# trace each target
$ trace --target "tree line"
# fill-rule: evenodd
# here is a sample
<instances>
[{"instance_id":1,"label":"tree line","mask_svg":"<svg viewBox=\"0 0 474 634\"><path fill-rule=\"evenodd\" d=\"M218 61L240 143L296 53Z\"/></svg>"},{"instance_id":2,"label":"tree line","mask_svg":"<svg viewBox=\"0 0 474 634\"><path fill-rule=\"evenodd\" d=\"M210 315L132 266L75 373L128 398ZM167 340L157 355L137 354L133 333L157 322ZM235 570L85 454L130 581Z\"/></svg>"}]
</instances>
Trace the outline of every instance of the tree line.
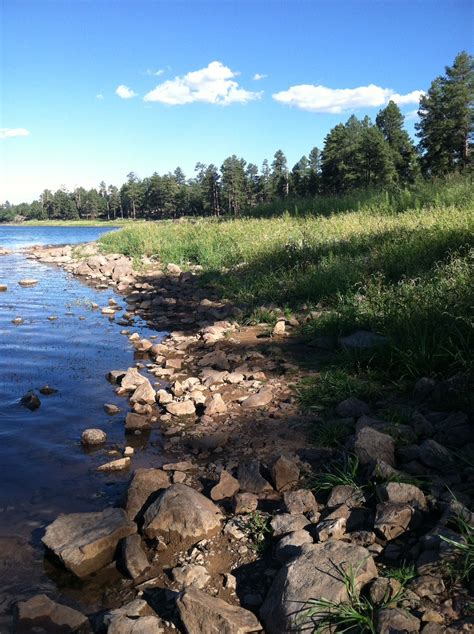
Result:
<instances>
[{"instance_id":1,"label":"tree line","mask_svg":"<svg viewBox=\"0 0 474 634\"><path fill-rule=\"evenodd\" d=\"M244 211L257 205L287 198L310 198L320 195L340 195L356 190L406 188L421 178L440 177L472 168L474 81L474 58L464 51L456 56L452 66L446 67L445 74L436 78L420 101L416 127L419 144L415 145L404 127L404 117L396 103L392 101L378 113L374 123L366 116L362 120L352 115L345 124L339 123L327 134L322 150L315 147L290 169L282 149L276 152L271 163L266 159L260 167L234 155L225 159L220 167L197 163L194 176L188 179L180 167L164 175L156 173L141 179L132 171L120 188L101 181L99 188L88 189L77 187L72 193L63 188L56 191L44 190L38 200L17 205L6 203L0 206L0 220L10 220L16 217L31 219L152 219L190 215L213 215L230 214L237 217Z\"/></svg>"}]
</instances>

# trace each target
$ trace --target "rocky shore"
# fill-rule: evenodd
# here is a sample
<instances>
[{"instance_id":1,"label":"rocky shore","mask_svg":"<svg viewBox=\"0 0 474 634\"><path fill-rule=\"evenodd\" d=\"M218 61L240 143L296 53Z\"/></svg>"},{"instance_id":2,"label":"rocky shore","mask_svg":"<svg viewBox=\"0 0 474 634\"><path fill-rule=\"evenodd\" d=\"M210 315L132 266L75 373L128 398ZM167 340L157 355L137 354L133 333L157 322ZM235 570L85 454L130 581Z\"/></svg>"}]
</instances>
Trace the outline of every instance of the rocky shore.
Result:
<instances>
[{"instance_id":1,"label":"rocky shore","mask_svg":"<svg viewBox=\"0 0 474 634\"><path fill-rule=\"evenodd\" d=\"M280 320L274 325L242 326L242 311L199 282L199 267L161 266L158 261L146 260L137 272L130 259L118 254L102 255L94 243L77 247L33 248L28 256L63 268L102 288L111 286L123 296L123 306L113 300L96 310L119 324L136 352L136 366L122 369L111 368L108 379L129 405L122 410L106 404L109 412L123 417L124 437L163 435L163 450L173 459L157 468L135 469L133 449L126 444L123 455L98 467L102 472L130 469L130 480L121 508L107 508L100 512L61 515L47 527L42 539L47 557L81 581L108 568L120 573L121 585L113 606L88 615L40 594L17 605L16 631L107 632L114 634L183 632L191 634L310 631L343 631L339 606L351 606L367 616L351 632L422 632L430 634L473 631L471 570L462 569L472 558L472 499L473 463L458 460L457 448L474 447L474 431L466 413L453 406L464 387L462 376L443 383L420 377L408 398L395 392L371 403L350 396L323 414L301 412L295 388L301 378L334 352L322 341L310 351L293 333L305 315ZM314 425L332 423L348 430L337 447L313 447L307 437ZM132 327L137 314L165 336L157 343L140 337ZM379 342L373 333L355 332L339 345L365 348ZM107 444L107 436L101 429L87 429L81 439L85 445ZM387 420L387 412L395 406L406 413L401 421Z\"/></svg>"}]
</instances>

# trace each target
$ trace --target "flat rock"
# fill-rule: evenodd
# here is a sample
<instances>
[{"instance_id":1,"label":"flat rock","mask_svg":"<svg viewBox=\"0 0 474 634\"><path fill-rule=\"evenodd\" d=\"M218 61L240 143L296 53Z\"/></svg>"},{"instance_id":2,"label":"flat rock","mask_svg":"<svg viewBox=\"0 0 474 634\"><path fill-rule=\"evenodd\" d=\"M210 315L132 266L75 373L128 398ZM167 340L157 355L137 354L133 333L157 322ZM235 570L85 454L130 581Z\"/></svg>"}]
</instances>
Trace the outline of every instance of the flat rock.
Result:
<instances>
[{"instance_id":1,"label":"flat rock","mask_svg":"<svg viewBox=\"0 0 474 634\"><path fill-rule=\"evenodd\" d=\"M343 504L350 508L361 506L365 500L361 491L349 485L336 485L332 490L327 502L327 506L330 508L334 508Z\"/></svg>"},{"instance_id":2,"label":"flat rock","mask_svg":"<svg viewBox=\"0 0 474 634\"><path fill-rule=\"evenodd\" d=\"M107 438L107 434L103 430L95 428L91 428L83 431L81 438L81 442L85 447L92 446L97 446L105 443Z\"/></svg>"},{"instance_id":3,"label":"flat rock","mask_svg":"<svg viewBox=\"0 0 474 634\"><path fill-rule=\"evenodd\" d=\"M19 280L18 284L23 287L28 287L36 285L38 282L38 280L31 278L25 278L21 280Z\"/></svg>"},{"instance_id":4,"label":"flat rock","mask_svg":"<svg viewBox=\"0 0 474 634\"><path fill-rule=\"evenodd\" d=\"M260 462L256 459L251 460L251 461L240 464L238 468L238 480L242 491L258 494L273 490L271 484L260 474Z\"/></svg>"},{"instance_id":5,"label":"flat rock","mask_svg":"<svg viewBox=\"0 0 474 634\"><path fill-rule=\"evenodd\" d=\"M49 597L44 594L38 594L26 601L17 603L17 618L15 632L21 633L32 632L45 633L56 632L67 633L72 632L80 634L91 632L90 624L88 618L80 612L67 606L52 601Z\"/></svg>"},{"instance_id":6,"label":"flat rock","mask_svg":"<svg viewBox=\"0 0 474 634\"><path fill-rule=\"evenodd\" d=\"M51 524L47 528L42 540L44 545L56 555L68 570L81 578L99 570L111 562L118 543L123 538L136 532L137 528L135 523L128 518L124 510L116 508L108 508L101 512L85 513L77 513L61 515Z\"/></svg>"},{"instance_id":7,"label":"flat rock","mask_svg":"<svg viewBox=\"0 0 474 634\"><path fill-rule=\"evenodd\" d=\"M181 620L187 634L242 634L261 631L262 627L253 613L240 607L229 604L221 599L213 597L194 587L188 587L177 600L177 606Z\"/></svg>"},{"instance_id":8,"label":"flat rock","mask_svg":"<svg viewBox=\"0 0 474 634\"><path fill-rule=\"evenodd\" d=\"M158 616L151 615L134 618L122 615L112 619L107 630L107 634L163 634L164 630L164 623Z\"/></svg>"},{"instance_id":9,"label":"flat rock","mask_svg":"<svg viewBox=\"0 0 474 634\"><path fill-rule=\"evenodd\" d=\"M161 492L158 497L148 508L144 514L144 524L143 531L146 537L150 538L163 537L170 540L174 535L181 541L188 540L193 543L214 535L219 531L223 517L219 509L212 501L193 489L183 484L174 484Z\"/></svg>"},{"instance_id":10,"label":"flat rock","mask_svg":"<svg viewBox=\"0 0 474 634\"><path fill-rule=\"evenodd\" d=\"M185 564L172 570L172 576L174 581L182 588L190 586L194 586L202 589L208 584L211 579L211 577L204 566L196 564Z\"/></svg>"},{"instance_id":11,"label":"flat rock","mask_svg":"<svg viewBox=\"0 0 474 634\"><path fill-rule=\"evenodd\" d=\"M124 470L129 468L131 463L130 457L123 457L103 464L99 466L96 470L100 472L111 472Z\"/></svg>"},{"instance_id":12,"label":"flat rock","mask_svg":"<svg viewBox=\"0 0 474 634\"><path fill-rule=\"evenodd\" d=\"M357 398L352 396L339 403L336 408L335 411L338 416L345 418L345 417L358 418L363 415L370 413L370 406L363 401Z\"/></svg>"},{"instance_id":13,"label":"flat rock","mask_svg":"<svg viewBox=\"0 0 474 634\"><path fill-rule=\"evenodd\" d=\"M423 441L419 447L418 458L423 464L434 469L441 471L448 466L452 464L452 455L449 450L431 438Z\"/></svg>"},{"instance_id":14,"label":"flat rock","mask_svg":"<svg viewBox=\"0 0 474 634\"><path fill-rule=\"evenodd\" d=\"M168 475L160 469L146 468L136 469L130 482L126 496L125 509L127 515L131 520L136 520L156 498L159 491L166 488L170 485Z\"/></svg>"},{"instance_id":15,"label":"flat rock","mask_svg":"<svg viewBox=\"0 0 474 634\"><path fill-rule=\"evenodd\" d=\"M186 400L182 401L173 401L166 404L166 410L171 414L175 416L187 416L195 414L195 406L192 400Z\"/></svg>"},{"instance_id":16,"label":"flat rock","mask_svg":"<svg viewBox=\"0 0 474 634\"><path fill-rule=\"evenodd\" d=\"M258 499L256 495L252 493L239 493L235 495L233 502L233 510L235 514L243 514L250 513L256 510L258 506Z\"/></svg>"},{"instance_id":17,"label":"flat rock","mask_svg":"<svg viewBox=\"0 0 474 634\"><path fill-rule=\"evenodd\" d=\"M132 432L137 430L142 431L146 431L151 429L151 425L150 416L143 414L139 414L135 412L129 412L126 416L125 423L125 427L126 431Z\"/></svg>"},{"instance_id":18,"label":"flat rock","mask_svg":"<svg viewBox=\"0 0 474 634\"><path fill-rule=\"evenodd\" d=\"M284 563L301 554L301 548L304 544L313 543L313 539L308 531L301 529L285 535L278 543L275 550L275 556L280 562Z\"/></svg>"},{"instance_id":19,"label":"flat rock","mask_svg":"<svg viewBox=\"0 0 474 634\"><path fill-rule=\"evenodd\" d=\"M420 622L418 618L411 614L407 610L400 608L384 608L377 613L377 634L392 634L398 632L405 632L409 634L420 631Z\"/></svg>"},{"instance_id":20,"label":"flat rock","mask_svg":"<svg viewBox=\"0 0 474 634\"><path fill-rule=\"evenodd\" d=\"M329 541L322 544L306 544L302 546L302 552L278 572L268 593L260 612L267 634L280 634L287 631L298 631L306 626L312 631L314 623L305 622L302 616L308 600L323 598L337 603L347 600L348 596L341 568L347 572L351 567L355 575L356 586L360 588L377 576L377 569L371 555L365 548L338 541Z\"/></svg>"},{"instance_id":21,"label":"flat rock","mask_svg":"<svg viewBox=\"0 0 474 634\"><path fill-rule=\"evenodd\" d=\"M272 392L269 388L263 388L256 393L248 397L241 403L241 407L244 409L258 408L267 406L271 402L273 397Z\"/></svg>"},{"instance_id":22,"label":"flat rock","mask_svg":"<svg viewBox=\"0 0 474 634\"><path fill-rule=\"evenodd\" d=\"M380 432L370 427L364 427L357 431L354 446L354 451L358 458L362 464L372 464L380 460L393 467L395 466L395 443L391 436Z\"/></svg>"},{"instance_id":23,"label":"flat rock","mask_svg":"<svg viewBox=\"0 0 474 634\"><path fill-rule=\"evenodd\" d=\"M427 501L423 492L417 487L411 484L400 482L388 482L388 483L378 486L377 491L381 500L394 503L409 504L418 509L424 511L428 509Z\"/></svg>"},{"instance_id":24,"label":"flat rock","mask_svg":"<svg viewBox=\"0 0 474 634\"><path fill-rule=\"evenodd\" d=\"M220 478L218 483L211 489L210 494L211 499L215 501L233 497L239 490L240 486L239 481L235 478L226 470L222 470L220 474Z\"/></svg>"},{"instance_id":25,"label":"flat rock","mask_svg":"<svg viewBox=\"0 0 474 634\"><path fill-rule=\"evenodd\" d=\"M343 349L367 349L387 345L389 341L387 338L369 331L359 330L347 336L339 338L339 343Z\"/></svg>"},{"instance_id":26,"label":"flat rock","mask_svg":"<svg viewBox=\"0 0 474 634\"><path fill-rule=\"evenodd\" d=\"M271 521L271 525L274 537L278 537L306 528L311 522L303 515L293 515L285 513L281 513L276 515L275 515Z\"/></svg>"}]
</instances>

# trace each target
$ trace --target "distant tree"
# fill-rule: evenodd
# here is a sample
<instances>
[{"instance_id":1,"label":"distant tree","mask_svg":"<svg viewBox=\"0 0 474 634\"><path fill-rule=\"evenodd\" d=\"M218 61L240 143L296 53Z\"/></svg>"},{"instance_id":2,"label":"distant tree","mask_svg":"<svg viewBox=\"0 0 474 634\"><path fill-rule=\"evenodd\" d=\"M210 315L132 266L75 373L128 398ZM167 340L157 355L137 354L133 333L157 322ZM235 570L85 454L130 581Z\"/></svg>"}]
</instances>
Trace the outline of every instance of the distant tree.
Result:
<instances>
[{"instance_id":1,"label":"distant tree","mask_svg":"<svg viewBox=\"0 0 474 634\"><path fill-rule=\"evenodd\" d=\"M120 204L120 198L119 191L117 187L109 184L108 191L108 201L110 213L115 221L117 214L121 207ZM123 213L122 216L123 219Z\"/></svg>"},{"instance_id":2,"label":"distant tree","mask_svg":"<svg viewBox=\"0 0 474 634\"><path fill-rule=\"evenodd\" d=\"M415 147L408 134L403 128L404 122L404 117L396 103L391 100L386 107L377 114L376 120L376 124L383 134L384 138L391 148L393 162L396 170L398 179L401 184L408 184L414 182L419 173L418 156Z\"/></svg>"},{"instance_id":3,"label":"distant tree","mask_svg":"<svg viewBox=\"0 0 474 634\"><path fill-rule=\"evenodd\" d=\"M321 156L321 154L318 148L314 147L311 151L309 155L309 170L307 186L307 195L312 196L316 195L318 193L320 186Z\"/></svg>"},{"instance_id":4,"label":"distant tree","mask_svg":"<svg viewBox=\"0 0 474 634\"><path fill-rule=\"evenodd\" d=\"M245 171L246 163L243 159L239 159L236 155L233 155L225 159L221 167L221 174L222 194L223 198L226 202L228 213L232 214L236 217L240 215L241 211L245 204L246 200L246 178Z\"/></svg>"},{"instance_id":5,"label":"distant tree","mask_svg":"<svg viewBox=\"0 0 474 634\"><path fill-rule=\"evenodd\" d=\"M282 150L277 150L274 156L274 161L273 159L271 178L274 192L277 197L284 198L288 196L289 192L289 176L286 156L285 155Z\"/></svg>"},{"instance_id":6,"label":"distant tree","mask_svg":"<svg viewBox=\"0 0 474 634\"><path fill-rule=\"evenodd\" d=\"M462 171L470 165L473 142L474 112L474 59L467 52L461 52L454 60L453 66L446 67L444 76L437 77L432 83L427 93L421 97L419 112L420 121L416 125L424 172L430 176L440 176L456 170Z\"/></svg>"}]
</instances>

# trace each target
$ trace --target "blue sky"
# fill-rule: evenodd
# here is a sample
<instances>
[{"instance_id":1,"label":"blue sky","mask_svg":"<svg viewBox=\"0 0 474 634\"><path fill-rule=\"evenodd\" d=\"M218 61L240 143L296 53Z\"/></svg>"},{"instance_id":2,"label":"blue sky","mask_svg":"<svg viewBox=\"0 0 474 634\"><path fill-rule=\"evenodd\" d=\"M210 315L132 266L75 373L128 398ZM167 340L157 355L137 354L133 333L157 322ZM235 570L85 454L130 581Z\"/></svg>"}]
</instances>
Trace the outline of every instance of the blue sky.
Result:
<instances>
[{"instance_id":1,"label":"blue sky","mask_svg":"<svg viewBox=\"0 0 474 634\"><path fill-rule=\"evenodd\" d=\"M373 117L388 99L393 97L408 116L407 127L412 134L418 96L461 50L472 48L472 3L462 0L329 0L323 1L229 0L210 1L74 0L1 0L1 65L0 200L30 201L45 188L96 186L101 180L120 185L131 170L144 177L156 171L163 173L180 165L188 177L193 175L196 162L221 164L225 157L234 153L259 165L281 147L287 156L290 167L316 144L320 148L329 129L352 114Z\"/></svg>"}]
</instances>

